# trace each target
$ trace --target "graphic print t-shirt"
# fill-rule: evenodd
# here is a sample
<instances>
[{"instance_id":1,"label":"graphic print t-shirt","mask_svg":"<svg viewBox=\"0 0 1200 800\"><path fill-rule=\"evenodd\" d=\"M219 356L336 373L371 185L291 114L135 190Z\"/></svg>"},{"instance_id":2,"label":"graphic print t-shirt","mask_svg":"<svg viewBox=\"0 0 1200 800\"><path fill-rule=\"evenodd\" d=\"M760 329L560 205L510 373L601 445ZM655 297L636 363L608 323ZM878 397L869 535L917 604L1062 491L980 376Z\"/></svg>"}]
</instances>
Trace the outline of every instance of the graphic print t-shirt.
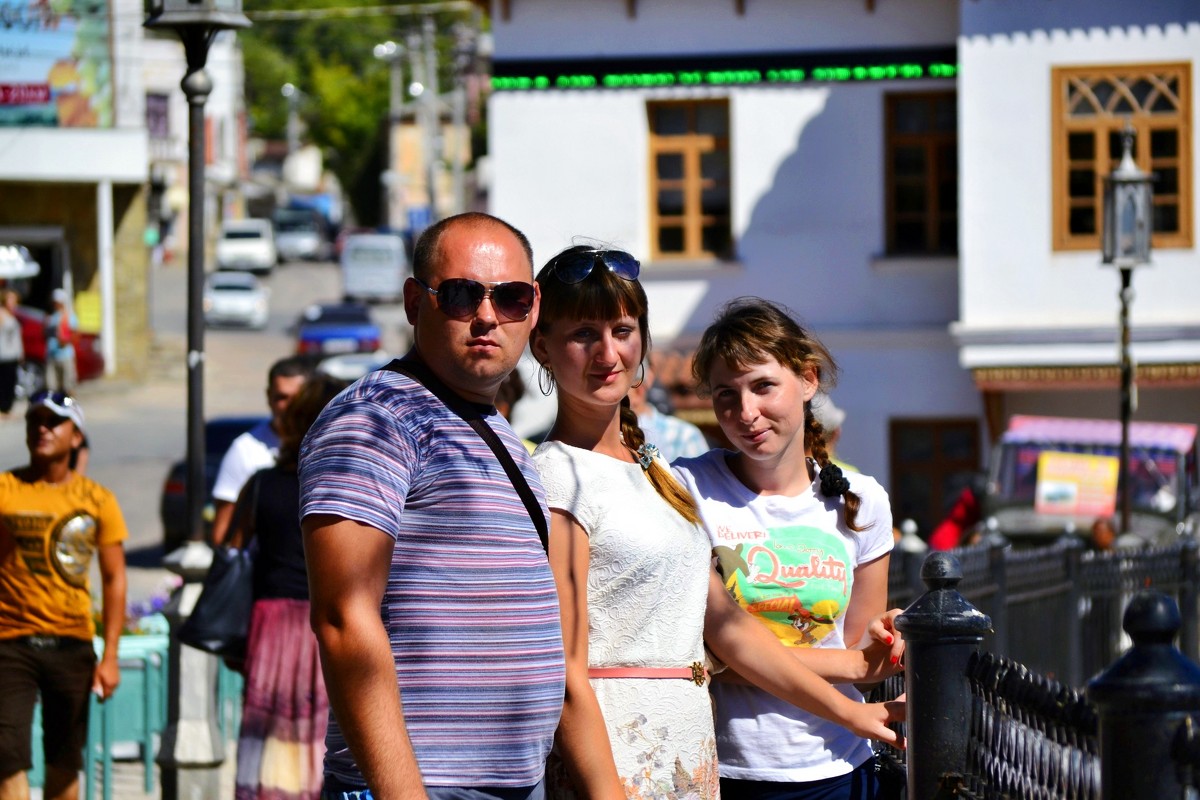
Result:
<instances>
[{"instance_id":1,"label":"graphic print t-shirt","mask_svg":"<svg viewBox=\"0 0 1200 800\"><path fill-rule=\"evenodd\" d=\"M890 552L893 543L891 515L886 493L874 479L857 473L847 473L852 489L863 501L856 521L865 529L854 533L841 525L841 498L828 499L816 493L816 483L800 496L758 496L738 480L726 465L727 451L713 450L698 458L676 460L673 470L696 499L725 585L740 605L756 616L788 647L844 648L844 618L851 595L855 568ZM722 777L752 780L799 782L818 780L847 773L871 756L867 743L840 726L807 713L756 688L716 682L712 690L716 703L717 735ZM851 684L836 687L853 700L862 697Z\"/></svg>"},{"instance_id":2,"label":"graphic print t-shirt","mask_svg":"<svg viewBox=\"0 0 1200 800\"><path fill-rule=\"evenodd\" d=\"M89 567L99 547L123 542L129 535L114 494L85 476L76 475L64 485L24 481L13 472L0 473L0 639L37 635L58 635L90 641L95 633L89 582Z\"/></svg>"},{"instance_id":3,"label":"graphic print t-shirt","mask_svg":"<svg viewBox=\"0 0 1200 800\"><path fill-rule=\"evenodd\" d=\"M755 615L787 646L817 646L828 637L836 637L836 643L825 646L842 646L840 624L848 604L853 584L852 557L844 536L809 525L789 525L745 532L718 529L714 542L714 550L725 585L740 605Z\"/></svg>"}]
</instances>

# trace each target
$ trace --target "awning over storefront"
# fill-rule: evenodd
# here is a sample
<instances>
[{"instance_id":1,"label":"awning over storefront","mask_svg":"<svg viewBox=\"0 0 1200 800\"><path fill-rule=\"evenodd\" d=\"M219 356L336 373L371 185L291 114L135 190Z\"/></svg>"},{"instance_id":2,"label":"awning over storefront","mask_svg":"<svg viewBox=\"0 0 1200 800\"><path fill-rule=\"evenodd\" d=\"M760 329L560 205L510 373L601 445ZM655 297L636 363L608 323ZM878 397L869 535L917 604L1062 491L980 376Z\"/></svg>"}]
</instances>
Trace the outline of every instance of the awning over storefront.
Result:
<instances>
[{"instance_id":1,"label":"awning over storefront","mask_svg":"<svg viewBox=\"0 0 1200 800\"><path fill-rule=\"evenodd\" d=\"M1118 446L1121 440L1121 423L1117 420L1089 419L1016 415L1010 419L1007 431L1003 434L1003 441L1011 443L1043 443L1066 442ZM1198 431L1198 425L1179 423L1129 422L1129 438L1131 447L1169 450L1181 453L1189 452L1195 445Z\"/></svg>"}]
</instances>

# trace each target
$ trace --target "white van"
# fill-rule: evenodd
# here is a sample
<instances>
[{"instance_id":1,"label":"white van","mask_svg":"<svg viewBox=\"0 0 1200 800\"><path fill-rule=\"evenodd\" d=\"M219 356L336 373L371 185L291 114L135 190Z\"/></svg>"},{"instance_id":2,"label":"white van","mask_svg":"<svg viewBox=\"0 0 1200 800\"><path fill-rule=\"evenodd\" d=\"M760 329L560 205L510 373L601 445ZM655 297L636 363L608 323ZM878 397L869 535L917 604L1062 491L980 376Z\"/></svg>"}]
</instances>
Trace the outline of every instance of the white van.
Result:
<instances>
[{"instance_id":1,"label":"white van","mask_svg":"<svg viewBox=\"0 0 1200 800\"><path fill-rule=\"evenodd\" d=\"M219 270L246 270L259 274L269 274L278 262L279 258L275 243L274 232L271 221L263 219L252 218L239 220L227 220L221 224L216 245L216 262Z\"/></svg>"},{"instance_id":2,"label":"white van","mask_svg":"<svg viewBox=\"0 0 1200 800\"><path fill-rule=\"evenodd\" d=\"M343 297L347 300L373 301L378 300L401 300L403 283L410 273L403 239L397 234L352 234L346 239L341 256L341 264L343 283Z\"/></svg>"}]
</instances>

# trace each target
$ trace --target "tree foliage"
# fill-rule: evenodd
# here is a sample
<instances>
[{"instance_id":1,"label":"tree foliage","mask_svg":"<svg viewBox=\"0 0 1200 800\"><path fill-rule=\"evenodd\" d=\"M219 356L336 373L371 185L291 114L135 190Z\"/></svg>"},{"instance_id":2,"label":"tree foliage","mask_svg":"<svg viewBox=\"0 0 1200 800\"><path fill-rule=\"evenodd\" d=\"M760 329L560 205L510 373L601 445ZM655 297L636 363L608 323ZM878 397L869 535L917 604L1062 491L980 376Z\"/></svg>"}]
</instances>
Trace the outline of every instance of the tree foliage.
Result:
<instances>
[{"instance_id":1,"label":"tree foliage","mask_svg":"<svg viewBox=\"0 0 1200 800\"><path fill-rule=\"evenodd\" d=\"M294 0L244 0L243 9L255 24L239 34L245 65L245 94L251 135L271 139L285 138L289 103L280 90L289 82L301 92L297 110L306 132L304 137L322 149L327 164L345 188L358 220L377 220L379 211L379 172L383 159L389 99L389 65L373 56L374 45L390 39L404 44L410 32L420 31L421 19L419 15L337 16L298 20L255 20L255 12L276 10L380 7L397 5L387 0L328 0L299 3ZM433 16L437 22L439 61L445 71L453 68L451 26L464 15L442 12ZM426 0L410 0L412 6L422 5Z\"/></svg>"}]
</instances>

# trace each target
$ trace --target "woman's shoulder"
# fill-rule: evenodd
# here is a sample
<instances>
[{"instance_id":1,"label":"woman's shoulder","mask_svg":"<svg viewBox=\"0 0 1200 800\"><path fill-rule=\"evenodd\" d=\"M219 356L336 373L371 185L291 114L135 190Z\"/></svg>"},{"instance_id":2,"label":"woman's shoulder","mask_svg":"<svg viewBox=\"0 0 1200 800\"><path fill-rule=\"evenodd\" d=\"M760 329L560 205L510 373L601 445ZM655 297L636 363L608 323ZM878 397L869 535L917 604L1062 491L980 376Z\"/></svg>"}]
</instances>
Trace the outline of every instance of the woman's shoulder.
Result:
<instances>
[{"instance_id":1,"label":"woman's shoulder","mask_svg":"<svg viewBox=\"0 0 1200 800\"><path fill-rule=\"evenodd\" d=\"M870 496L883 498L886 502L887 492L875 477L858 472L845 471L844 475L849 480L851 491L862 497Z\"/></svg>"},{"instance_id":2,"label":"woman's shoulder","mask_svg":"<svg viewBox=\"0 0 1200 800\"><path fill-rule=\"evenodd\" d=\"M671 467L677 475L686 480L702 481L727 473L726 460L727 451L716 448L694 457L685 457L677 458L671 463Z\"/></svg>"}]
</instances>

